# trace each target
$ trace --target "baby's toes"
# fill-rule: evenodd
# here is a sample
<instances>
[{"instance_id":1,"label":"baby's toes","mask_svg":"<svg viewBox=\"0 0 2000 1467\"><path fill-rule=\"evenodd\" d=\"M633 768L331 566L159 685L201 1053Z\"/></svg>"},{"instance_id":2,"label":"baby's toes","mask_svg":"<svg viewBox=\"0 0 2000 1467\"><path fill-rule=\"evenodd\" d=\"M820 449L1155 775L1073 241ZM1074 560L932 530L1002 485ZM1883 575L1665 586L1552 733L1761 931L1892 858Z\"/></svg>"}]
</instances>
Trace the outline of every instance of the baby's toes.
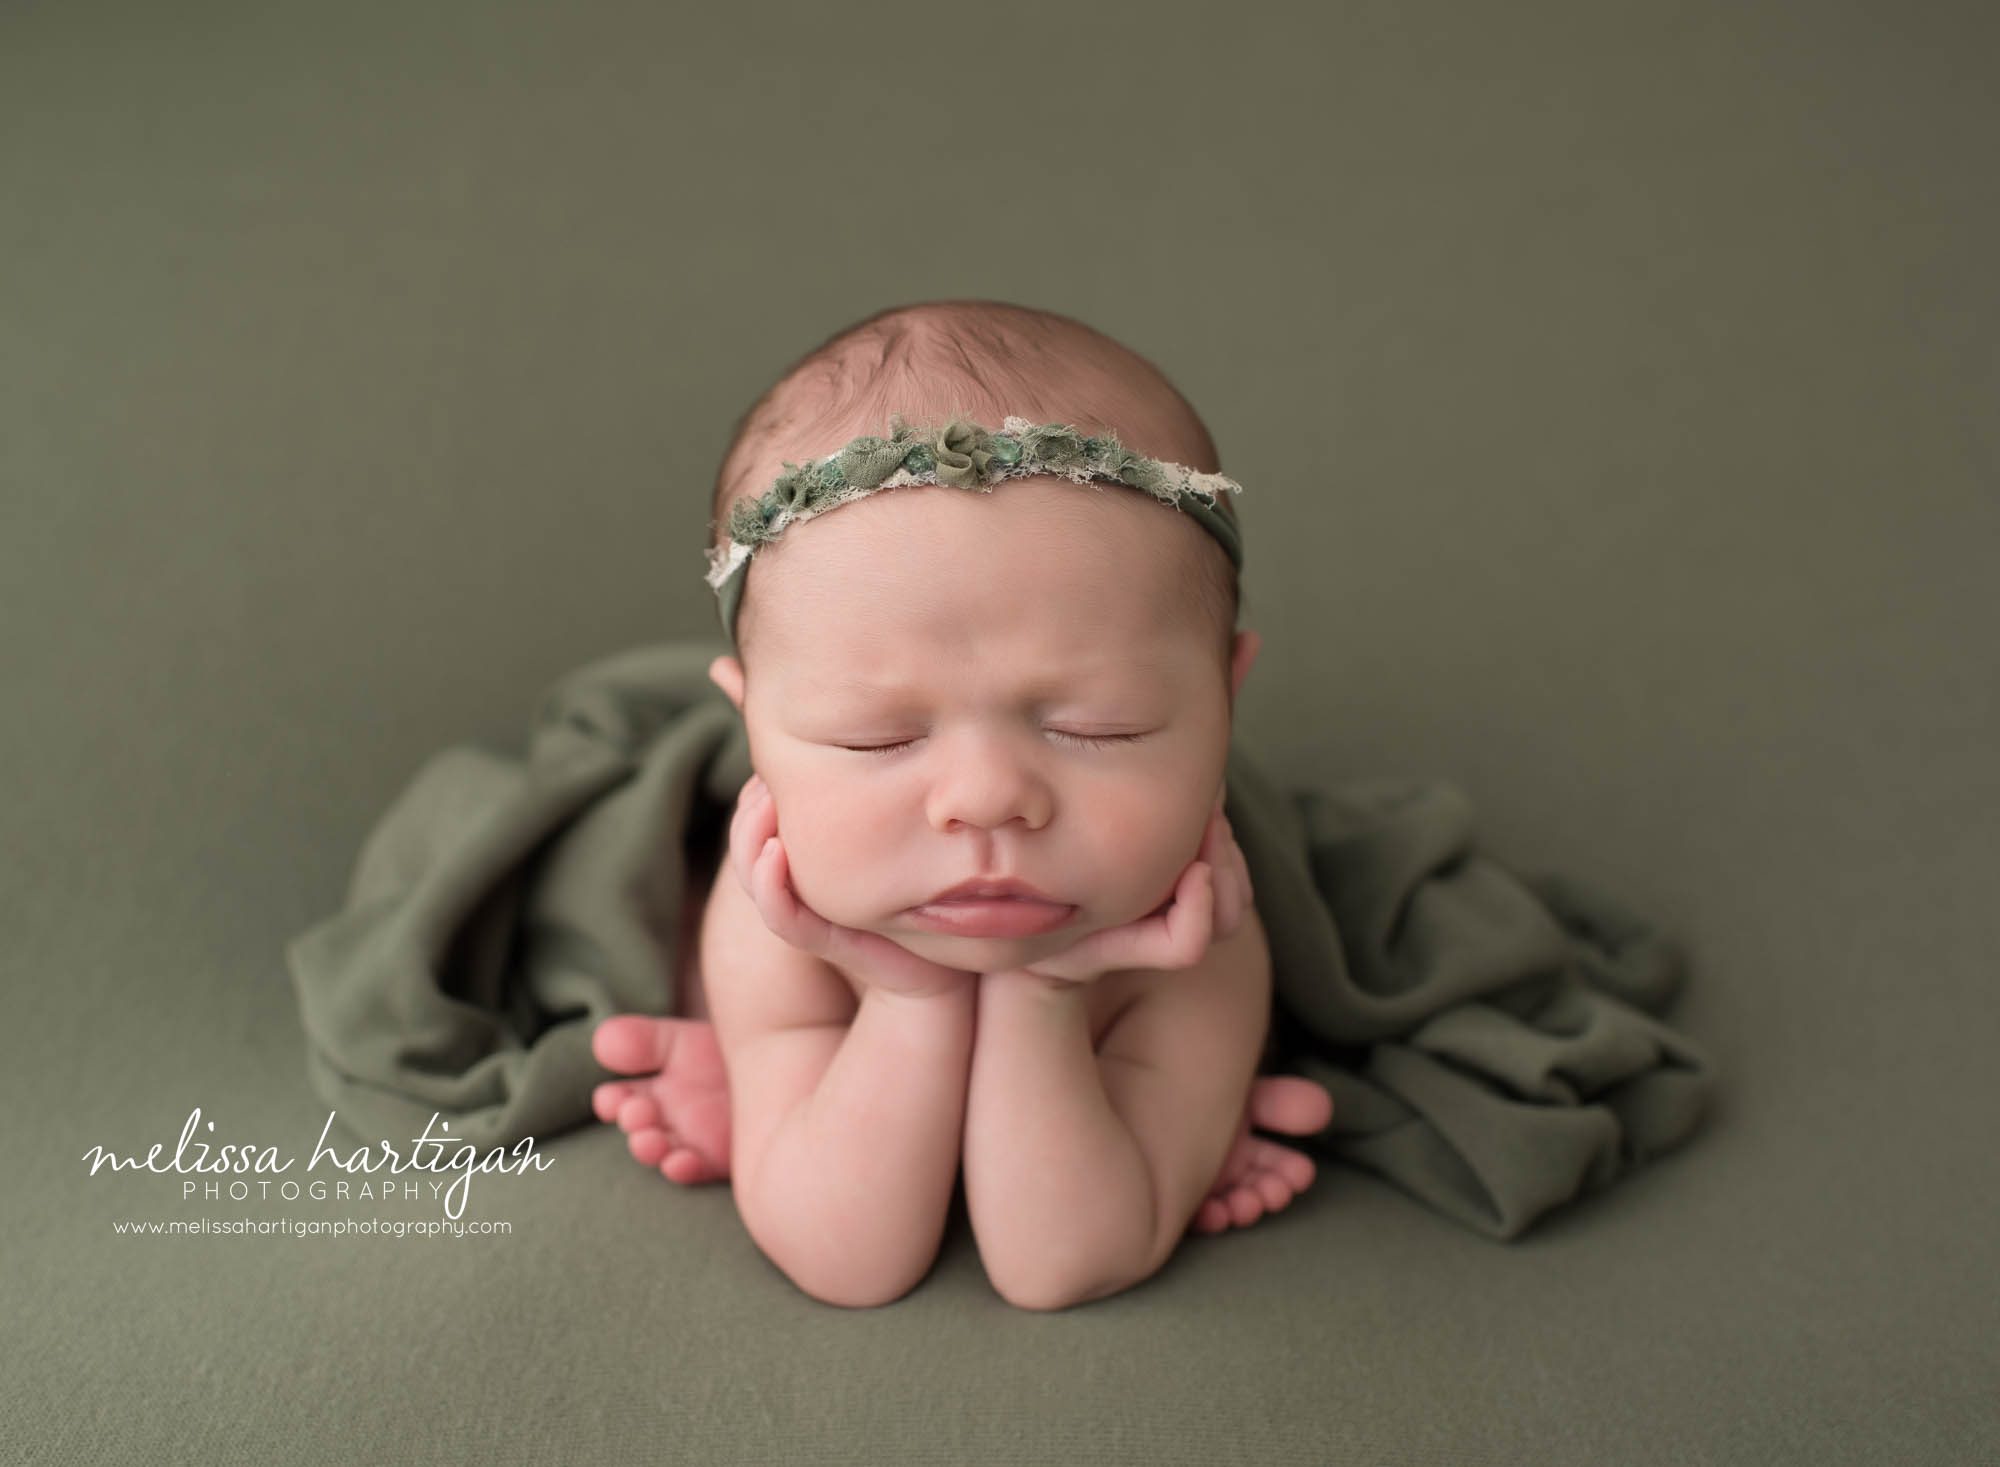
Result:
<instances>
[{"instance_id":1,"label":"baby's toes","mask_svg":"<svg viewBox=\"0 0 2000 1467\"><path fill-rule=\"evenodd\" d=\"M637 1088L633 1082L615 1081L601 1084L594 1088L592 1095L593 1111L601 1122L613 1123L625 1101L632 1097Z\"/></svg>"},{"instance_id":2,"label":"baby's toes","mask_svg":"<svg viewBox=\"0 0 2000 1467\"><path fill-rule=\"evenodd\" d=\"M1220 1198L1210 1195L1199 1207L1193 1221L1194 1230L1205 1235L1225 1232L1230 1225L1230 1211Z\"/></svg>"},{"instance_id":3,"label":"baby's toes","mask_svg":"<svg viewBox=\"0 0 2000 1467\"><path fill-rule=\"evenodd\" d=\"M591 1045L593 1056L604 1068L623 1074L639 1074L659 1069L658 1038L662 1026L660 1019L636 1014L624 1014L610 1017L600 1022L592 1034Z\"/></svg>"},{"instance_id":4,"label":"baby's toes","mask_svg":"<svg viewBox=\"0 0 2000 1467\"><path fill-rule=\"evenodd\" d=\"M677 1143L670 1133L656 1126L632 1131L628 1137L628 1149L635 1160L649 1168L658 1167L664 1158L676 1148Z\"/></svg>"},{"instance_id":5,"label":"baby's toes","mask_svg":"<svg viewBox=\"0 0 2000 1467\"><path fill-rule=\"evenodd\" d=\"M1246 1227L1256 1222L1264 1213L1264 1202L1257 1192L1247 1185L1240 1185L1230 1190L1226 1200L1231 1221L1237 1226Z\"/></svg>"},{"instance_id":6,"label":"baby's toes","mask_svg":"<svg viewBox=\"0 0 2000 1467\"><path fill-rule=\"evenodd\" d=\"M1257 1174L1252 1183L1261 1197L1267 1210L1273 1212L1281 1210L1288 1205L1295 1195L1294 1189L1285 1178L1273 1172L1268 1171Z\"/></svg>"},{"instance_id":7,"label":"baby's toes","mask_svg":"<svg viewBox=\"0 0 2000 1467\"><path fill-rule=\"evenodd\" d=\"M625 1099L616 1112L616 1123L629 1134L659 1128L663 1122L657 1101L649 1094L636 1091Z\"/></svg>"},{"instance_id":8,"label":"baby's toes","mask_svg":"<svg viewBox=\"0 0 2000 1467\"><path fill-rule=\"evenodd\" d=\"M696 1151L684 1146L676 1146L669 1150L659 1164L660 1171L671 1181L685 1185L692 1185L718 1179L719 1175Z\"/></svg>"},{"instance_id":9,"label":"baby's toes","mask_svg":"<svg viewBox=\"0 0 2000 1467\"><path fill-rule=\"evenodd\" d=\"M1312 1184L1316 1176L1316 1165L1309 1156L1288 1147L1274 1147L1275 1154L1266 1161L1268 1168L1282 1178L1295 1194L1307 1190Z\"/></svg>"},{"instance_id":10,"label":"baby's toes","mask_svg":"<svg viewBox=\"0 0 2000 1467\"><path fill-rule=\"evenodd\" d=\"M1330 1124L1334 1108L1330 1094L1320 1083L1296 1075L1257 1076L1249 1098L1249 1111L1257 1129L1299 1136L1311 1135L1323 1131Z\"/></svg>"}]
</instances>

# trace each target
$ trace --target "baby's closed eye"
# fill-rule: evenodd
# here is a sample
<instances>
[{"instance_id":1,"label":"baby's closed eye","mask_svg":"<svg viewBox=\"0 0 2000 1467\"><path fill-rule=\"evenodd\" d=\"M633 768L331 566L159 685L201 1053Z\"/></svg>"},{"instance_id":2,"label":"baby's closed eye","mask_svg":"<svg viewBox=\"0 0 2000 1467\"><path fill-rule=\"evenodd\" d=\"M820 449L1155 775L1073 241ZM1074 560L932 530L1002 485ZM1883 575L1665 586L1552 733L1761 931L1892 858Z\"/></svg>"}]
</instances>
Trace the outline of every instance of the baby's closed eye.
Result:
<instances>
[{"instance_id":1,"label":"baby's closed eye","mask_svg":"<svg viewBox=\"0 0 2000 1467\"><path fill-rule=\"evenodd\" d=\"M1059 729L1045 730L1052 740L1065 745L1087 749L1100 749L1114 745L1140 742L1147 736L1143 734L1081 734ZM909 739L886 744L872 745L841 744L836 746L853 752L876 755L892 754L913 747L921 739Z\"/></svg>"}]
</instances>

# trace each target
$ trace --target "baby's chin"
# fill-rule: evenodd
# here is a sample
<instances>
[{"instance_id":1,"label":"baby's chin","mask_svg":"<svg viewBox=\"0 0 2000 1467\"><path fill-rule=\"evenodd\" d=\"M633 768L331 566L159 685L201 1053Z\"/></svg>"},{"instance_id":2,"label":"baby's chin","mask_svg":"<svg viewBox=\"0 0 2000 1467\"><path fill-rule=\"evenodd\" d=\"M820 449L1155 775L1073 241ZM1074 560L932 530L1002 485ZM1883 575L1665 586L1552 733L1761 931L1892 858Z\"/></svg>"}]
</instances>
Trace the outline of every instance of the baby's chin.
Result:
<instances>
[{"instance_id":1,"label":"baby's chin","mask_svg":"<svg viewBox=\"0 0 2000 1467\"><path fill-rule=\"evenodd\" d=\"M911 953L941 966L979 973L997 972L1030 965L1074 945L1083 928L1074 922L1055 932L1031 938L974 938L896 929L882 932Z\"/></svg>"}]
</instances>

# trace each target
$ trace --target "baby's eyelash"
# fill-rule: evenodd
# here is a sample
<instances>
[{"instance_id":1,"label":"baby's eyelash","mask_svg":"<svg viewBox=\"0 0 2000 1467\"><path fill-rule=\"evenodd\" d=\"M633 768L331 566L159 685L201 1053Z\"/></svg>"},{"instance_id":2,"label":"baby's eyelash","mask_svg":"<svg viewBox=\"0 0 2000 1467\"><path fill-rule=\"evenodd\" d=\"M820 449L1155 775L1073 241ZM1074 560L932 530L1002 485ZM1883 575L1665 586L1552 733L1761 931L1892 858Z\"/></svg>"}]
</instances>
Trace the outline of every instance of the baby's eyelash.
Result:
<instances>
[{"instance_id":1,"label":"baby's eyelash","mask_svg":"<svg viewBox=\"0 0 2000 1467\"><path fill-rule=\"evenodd\" d=\"M1094 736L1072 734L1059 730L1048 730L1051 734L1061 742L1084 747L1136 742L1141 740L1144 736L1139 734L1125 734Z\"/></svg>"},{"instance_id":2,"label":"baby's eyelash","mask_svg":"<svg viewBox=\"0 0 2000 1467\"><path fill-rule=\"evenodd\" d=\"M1052 729L1048 731L1058 741L1075 747L1092 748L1113 744L1138 742L1145 738L1144 734L1124 734L1093 736L1072 734L1065 731ZM905 740L897 743L878 746L838 746L850 751L876 755L884 755L897 752L910 746L917 740Z\"/></svg>"}]
</instances>

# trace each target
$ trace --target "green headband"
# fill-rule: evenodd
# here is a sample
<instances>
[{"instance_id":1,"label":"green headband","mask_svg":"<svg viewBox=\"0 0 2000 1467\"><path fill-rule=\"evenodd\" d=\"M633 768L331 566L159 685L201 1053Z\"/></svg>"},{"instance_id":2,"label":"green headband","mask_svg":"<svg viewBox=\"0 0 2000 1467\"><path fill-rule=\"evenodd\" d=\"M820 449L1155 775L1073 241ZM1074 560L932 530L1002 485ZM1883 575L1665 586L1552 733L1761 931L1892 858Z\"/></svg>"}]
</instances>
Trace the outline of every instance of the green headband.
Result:
<instances>
[{"instance_id":1,"label":"green headband","mask_svg":"<svg viewBox=\"0 0 2000 1467\"><path fill-rule=\"evenodd\" d=\"M942 428L913 429L898 415L890 416L891 437L861 436L833 454L801 466L785 461L785 471L760 498L739 497L729 513L729 546L709 549L706 582L716 591L723 630L734 649L735 627L749 562L758 547L776 540L787 527L876 492L909 485L945 485L985 493L1005 479L1042 475L1060 476L1079 483L1102 479L1143 490L1164 504L1190 515L1223 546L1235 568L1244 565L1241 538L1235 523L1217 507L1221 492L1241 493L1241 486L1227 477L1132 453L1120 444L1115 433L1085 437L1067 424L1034 424L1017 416L1007 416L999 433L957 417Z\"/></svg>"}]
</instances>

